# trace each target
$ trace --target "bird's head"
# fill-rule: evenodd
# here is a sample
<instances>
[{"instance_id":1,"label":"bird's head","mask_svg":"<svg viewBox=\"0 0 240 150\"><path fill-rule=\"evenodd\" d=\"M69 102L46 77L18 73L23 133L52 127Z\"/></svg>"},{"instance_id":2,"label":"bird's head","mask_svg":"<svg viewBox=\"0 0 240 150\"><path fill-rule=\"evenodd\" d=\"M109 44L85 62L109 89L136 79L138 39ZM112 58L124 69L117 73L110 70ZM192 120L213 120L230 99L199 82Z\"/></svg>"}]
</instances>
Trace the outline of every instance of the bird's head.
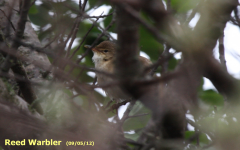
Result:
<instances>
[{"instance_id":1,"label":"bird's head","mask_svg":"<svg viewBox=\"0 0 240 150\"><path fill-rule=\"evenodd\" d=\"M93 60L94 62L99 61L106 61L106 62L114 59L115 55L115 52L116 46L113 42L109 41L104 41L102 42L98 45L96 47L92 48L93 54L94 52ZM89 48L89 46L87 45L84 46L87 48Z\"/></svg>"}]
</instances>

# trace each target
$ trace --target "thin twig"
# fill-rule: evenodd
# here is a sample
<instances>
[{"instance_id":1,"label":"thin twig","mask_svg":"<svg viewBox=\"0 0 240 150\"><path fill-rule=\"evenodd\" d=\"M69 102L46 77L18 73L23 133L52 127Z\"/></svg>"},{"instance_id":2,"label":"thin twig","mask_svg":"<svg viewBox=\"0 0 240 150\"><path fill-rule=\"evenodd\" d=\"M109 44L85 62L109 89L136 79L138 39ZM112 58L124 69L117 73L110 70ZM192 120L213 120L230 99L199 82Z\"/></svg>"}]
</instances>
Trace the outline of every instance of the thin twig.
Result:
<instances>
[{"instance_id":1,"label":"thin twig","mask_svg":"<svg viewBox=\"0 0 240 150\"><path fill-rule=\"evenodd\" d=\"M82 20L82 17L78 17L76 21L76 22L71 38L71 40L68 46L65 57L67 58L69 56L71 49L73 43L76 38L77 33L79 30L79 26Z\"/></svg>"},{"instance_id":2,"label":"thin twig","mask_svg":"<svg viewBox=\"0 0 240 150\"><path fill-rule=\"evenodd\" d=\"M128 13L148 30L155 38L159 43L163 43L165 42L173 48L177 50L183 51L185 50L184 45L180 44L179 45L179 40L177 40L177 39L173 37L168 35L161 32L155 27L151 25L141 18L141 17L138 12L128 5L126 4L121 4L121 7Z\"/></svg>"},{"instance_id":3,"label":"thin twig","mask_svg":"<svg viewBox=\"0 0 240 150\"><path fill-rule=\"evenodd\" d=\"M119 107L124 105L131 101L131 99L127 100L126 100L120 103L115 104L111 106L111 108L106 111L107 113L114 110L119 108Z\"/></svg>"},{"instance_id":4,"label":"thin twig","mask_svg":"<svg viewBox=\"0 0 240 150\"><path fill-rule=\"evenodd\" d=\"M200 7L202 4L202 2L199 2L195 8L193 8L191 13L184 23L185 25L189 24L189 23L194 17L198 11Z\"/></svg>"},{"instance_id":5,"label":"thin twig","mask_svg":"<svg viewBox=\"0 0 240 150\"><path fill-rule=\"evenodd\" d=\"M37 1L35 0L34 0L31 4L32 7L35 3Z\"/></svg>"},{"instance_id":6,"label":"thin twig","mask_svg":"<svg viewBox=\"0 0 240 150\"><path fill-rule=\"evenodd\" d=\"M97 88L109 88L110 87L119 85L121 83L118 81L110 81L112 82L107 82L103 84L92 85L91 87L94 89Z\"/></svg>"},{"instance_id":7,"label":"thin twig","mask_svg":"<svg viewBox=\"0 0 240 150\"><path fill-rule=\"evenodd\" d=\"M72 36L73 32L74 34L74 29L76 28L77 24L77 20L75 20L74 24L65 42L64 43L64 47L65 47L69 40Z\"/></svg>"},{"instance_id":8,"label":"thin twig","mask_svg":"<svg viewBox=\"0 0 240 150\"><path fill-rule=\"evenodd\" d=\"M110 14L98 16L91 16L85 17L86 19L89 18L104 18L112 15L114 13L110 13Z\"/></svg>"},{"instance_id":9,"label":"thin twig","mask_svg":"<svg viewBox=\"0 0 240 150\"><path fill-rule=\"evenodd\" d=\"M163 54L162 55L164 56L162 56L165 61L161 64L162 69L161 72L162 74L167 72L168 70L168 61L171 57L172 58L173 55L170 54L169 51L171 47L167 44L165 44L165 48Z\"/></svg>"},{"instance_id":10,"label":"thin twig","mask_svg":"<svg viewBox=\"0 0 240 150\"><path fill-rule=\"evenodd\" d=\"M129 117L130 112L134 106L136 102L135 100L131 100L129 105L123 115L122 119L121 120L121 125L120 123L121 127L123 124Z\"/></svg>"},{"instance_id":11,"label":"thin twig","mask_svg":"<svg viewBox=\"0 0 240 150\"><path fill-rule=\"evenodd\" d=\"M238 8L235 8L234 11L234 16L237 22L239 23L240 21L238 14Z\"/></svg>"},{"instance_id":12,"label":"thin twig","mask_svg":"<svg viewBox=\"0 0 240 150\"><path fill-rule=\"evenodd\" d=\"M240 22L235 19L234 17L230 17L230 22L235 25L240 26Z\"/></svg>"},{"instance_id":13,"label":"thin twig","mask_svg":"<svg viewBox=\"0 0 240 150\"><path fill-rule=\"evenodd\" d=\"M219 56L220 62L222 66L224 69L225 70L227 71L227 69L225 57L225 53L224 40L224 32L220 37L218 41L219 41Z\"/></svg>"},{"instance_id":14,"label":"thin twig","mask_svg":"<svg viewBox=\"0 0 240 150\"><path fill-rule=\"evenodd\" d=\"M81 12L82 8L82 2L83 1L79 0L79 9Z\"/></svg>"},{"instance_id":15,"label":"thin twig","mask_svg":"<svg viewBox=\"0 0 240 150\"><path fill-rule=\"evenodd\" d=\"M59 37L60 33L59 33L57 34L56 35L56 36L43 47L43 49L47 48L49 46Z\"/></svg>"},{"instance_id":16,"label":"thin twig","mask_svg":"<svg viewBox=\"0 0 240 150\"><path fill-rule=\"evenodd\" d=\"M1 12L2 10L2 12L9 22L14 31L16 31L16 30L12 22L2 9L0 9Z\"/></svg>"},{"instance_id":17,"label":"thin twig","mask_svg":"<svg viewBox=\"0 0 240 150\"><path fill-rule=\"evenodd\" d=\"M95 20L94 20L87 14L83 12L79 12L78 10L73 7L69 5L64 5L73 11L77 13L82 16L83 19L88 18L90 21L95 22ZM101 32L105 33L103 34L105 35L109 38L114 41L115 39L105 30L99 25L97 23L97 27L101 30ZM114 15L113 18L114 19L115 19Z\"/></svg>"},{"instance_id":18,"label":"thin twig","mask_svg":"<svg viewBox=\"0 0 240 150\"><path fill-rule=\"evenodd\" d=\"M84 42L90 32L96 24L99 19L100 18L97 18L94 23L93 23L91 27L88 31L84 36L82 39L82 40L78 47L74 50L72 54L69 58L70 60L80 48Z\"/></svg>"},{"instance_id":19,"label":"thin twig","mask_svg":"<svg viewBox=\"0 0 240 150\"><path fill-rule=\"evenodd\" d=\"M145 113L136 115L130 116L128 116L127 119L130 118L140 117L145 116L150 114L148 113Z\"/></svg>"},{"instance_id":20,"label":"thin twig","mask_svg":"<svg viewBox=\"0 0 240 150\"><path fill-rule=\"evenodd\" d=\"M169 59L173 57L173 54L170 54L166 56L163 56L163 54L161 55L160 56L157 61L158 62L153 63L152 65L148 66L144 69L144 73L147 72L149 72L149 70L152 70L151 75L153 75L158 67L158 66L163 64L164 62L169 60Z\"/></svg>"},{"instance_id":21,"label":"thin twig","mask_svg":"<svg viewBox=\"0 0 240 150\"><path fill-rule=\"evenodd\" d=\"M90 51L96 44L101 38L101 37L105 35L105 31L106 31L115 23L115 19L113 19L110 23L102 32L92 44L90 48L88 48L86 52L82 55L82 57L77 60L77 63L80 63L84 57L88 56L87 55Z\"/></svg>"},{"instance_id":22,"label":"thin twig","mask_svg":"<svg viewBox=\"0 0 240 150\"><path fill-rule=\"evenodd\" d=\"M110 105L113 101L114 100L111 100L106 104L107 105L102 107L106 110Z\"/></svg>"},{"instance_id":23,"label":"thin twig","mask_svg":"<svg viewBox=\"0 0 240 150\"><path fill-rule=\"evenodd\" d=\"M86 7L87 1L89 0L84 0L82 7L82 12L84 12Z\"/></svg>"},{"instance_id":24,"label":"thin twig","mask_svg":"<svg viewBox=\"0 0 240 150\"><path fill-rule=\"evenodd\" d=\"M109 32L108 34L108 31L99 25L97 23L98 30L99 28L101 32L106 36L113 41L117 40L113 38L110 34ZM113 19L113 24L111 21L110 24L112 24L109 28L115 23L115 18L114 15L112 21ZM94 20L90 18L88 19L92 22L94 22Z\"/></svg>"},{"instance_id":25,"label":"thin twig","mask_svg":"<svg viewBox=\"0 0 240 150\"><path fill-rule=\"evenodd\" d=\"M152 26L146 22L146 21L142 19L138 12L128 5L126 4L122 4L122 8L133 17L140 23L155 37L158 42L163 43L165 41L166 41L164 37L161 35L160 34L158 29L153 26Z\"/></svg>"}]
</instances>

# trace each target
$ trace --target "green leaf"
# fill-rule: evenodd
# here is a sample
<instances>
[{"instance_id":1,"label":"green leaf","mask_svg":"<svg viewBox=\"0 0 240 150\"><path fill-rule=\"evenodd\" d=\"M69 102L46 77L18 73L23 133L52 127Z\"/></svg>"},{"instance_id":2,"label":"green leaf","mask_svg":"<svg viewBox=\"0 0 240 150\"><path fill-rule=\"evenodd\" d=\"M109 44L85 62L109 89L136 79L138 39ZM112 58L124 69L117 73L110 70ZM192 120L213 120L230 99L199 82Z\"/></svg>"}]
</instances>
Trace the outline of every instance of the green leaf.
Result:
<instances>
[{"instance_id":1,"label":"green leaf","mask_svg":"<svg viewBox=\"0 0 240 150\"><path fill-rule=\"evenodd\" d=\"M98 3L98 0L88 0L88 2L90 6L90 8L91 8L95 7Z\"/></svg>"},{"instance_id":2,"label":"green leaf","mask_svg":"<svg viewBox=\"0 0 240 150\"><path fill-rule=\"evenodd\" d=\"M139 133L130 134L128 133L124 133L125 138L126 138L136 141L140 135L139 134Z\"/></svg>"},{"instance_id":3,"label":"green leaf","mask_svg":"<svg viewBox=\"0 0 240 150\"><path fill-rule=\"evenodd\" d=\"M140 12L141 16L142 17L150 24L154 25L154 20L150 17L149 16L146 12L142 11Z\"/></svg>"},{"instance_id":4,"label":"green leaf","mask_svg":"<svg viewBox=\"0 0 240 150\"><path fill-rule=\"evenodd\" d=\"M171 7L176 11L181 13L189 11L189 10L194 8L198 4L200 0L171 0Z\"/></svg>"},{"instance_id":5,"label":"green leaf","mask_svg":"<svg viewBox=\"0 0 240 150\"><path fill-rule=\"evenodd\" d=\"M177 65L178 62L176 58L174 57L173 57L168 61L169 65L168 63L168 69L170 70L174 70Z\"/></svg>"},{"instance_id":6,"label":"green leaf","mask_svg":"<svg viewBox=\"0 0 240 150\"><path fill-rule=\"evenodd\" d=\"M38 9L37 9L36 5L32 5L34 6L31 6L29 10L29 14L37 14L38 13Z\"/></svg>"},{"instance_id":7,"label":"green leaf","mask_svg":"<svg viewBox=\"0 0 240 150\"><path fill-rule=\"evenodd\" d=\"M78 4L77 4L74 2L70 0L65 0L67 1L57 2L51 2L51 6L52 6L54 11L59 14L64 14L70 10L71 10L72 7L73 9L77 10L79 9ZM78 12L74 11L71 13L75 12L76 13ZM70 6L70 9L69 8Z\"/></svg>"},{"instance_id":8,"label":"green leaf","mask_svg":"<svg viewBox=\"0 0 240 150\"><path fill-rule=\"evenodd\" d=\"M37 12L38 13L30 14L29 13L29 17L31 21L31 22L39 26L43 26L42 27L47 24L48 24L51 17L49 14L50 9L51 11L51 6L48 5L50 4L44 3L38 6L36 6Z\"/></svg>"},{"instance_id":9,"label":"green leaf","mask_svg":"<svg viewBox=\"0 0 240 150\"><path fill-rule=\"evenodd\" d=\"M207 135L202 133L201 135L200 133L199 140L200 144L209 144L210 140L208 139Z\"/></svg>"},{"instance_id":10,"label":"green leaf","mask_svg":"<svg viewBox=\"0 0 240 150\"><path fill-rule=\"evenodd\" d=\"M157 61L157 60L159 56L161 52L162 54L163 49L163 45L155 40L155 39L152 34L149 33L145 28L141 27L140 28L140 39L139 44L140 42L140 47L141 51L145 52L148 56L149 55L152 61Z\"/></svg>"},{"instance_id":11,"label":"green leaf","mask_svg":"<svg viewBox=\"0 0 240 150\"><path fill-rule=\"evenodd\" d=\"M93 8L101 6L105 4L106 5L110 5L110 2L106 1L92 0L88 0L88 1L90 8Z\"/></svg>"},{"instance_id":12,"label":"green leaf","mask_svg":"<svg viewBox=\"0 0 240 150\"><path fill-rule=\"evenodd\" d=\"M201 133L198 138L199 138L199 143L202 145L209 144L210 140L208 139L206 134ZM185 139L188 139L192 137L193 135L194 137L195 131L185 131ZM197 143L195 139L192 143L195 144Z\"/></svg>"},{"instance_id":13,"label":"green leaf","mask_svg":"<svg viewBox=\"0 0 240 150\"><path fill-rule=\"evenodd\" d=\"M189 139L191 137L195 134L195 131L185 131L185 139Z\"/></svg>"},{"instance_id":14,"label":"green leaf","mask_svg":"<svg viewBox=\"0 0 240 150\"><path fill-rule=\"evenodd\" d=\"M204 102L210 105L217 106L223 106L224 102L224 100L223 96L216 92L216 91L209 89L211 90L207 90L200 93L200 99Z\"/></svg>"}]
</instances>

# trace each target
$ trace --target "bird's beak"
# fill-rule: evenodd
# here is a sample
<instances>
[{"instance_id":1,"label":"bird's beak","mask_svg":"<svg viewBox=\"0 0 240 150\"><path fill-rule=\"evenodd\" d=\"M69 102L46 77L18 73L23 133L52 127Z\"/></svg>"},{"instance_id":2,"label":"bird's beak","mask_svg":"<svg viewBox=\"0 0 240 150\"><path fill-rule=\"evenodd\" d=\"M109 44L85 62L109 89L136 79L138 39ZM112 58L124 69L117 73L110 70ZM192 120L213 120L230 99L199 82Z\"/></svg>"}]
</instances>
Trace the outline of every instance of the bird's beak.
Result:
<instances>
[{"instance_id":1,"label":"bird's beak","mask_svg":"<svg viewBox=\"0 0 240 150\"><path fill-rule=\"evenodd\" d=\"M92 48L92 51L95 52L99 52L99 50L95 48Z\"/></svg>"},{"instance_id":2,"label":"bird's beak","mask_svg":"<svg viewBox=\"0 0 240 150\"><path fill-rule=\"evenodd\" d=\"M95 48L90 49L94 52L99 51ZM89 45L84 45L85 48L91 48L91 46Z\"/></svg>"}]
</instances>

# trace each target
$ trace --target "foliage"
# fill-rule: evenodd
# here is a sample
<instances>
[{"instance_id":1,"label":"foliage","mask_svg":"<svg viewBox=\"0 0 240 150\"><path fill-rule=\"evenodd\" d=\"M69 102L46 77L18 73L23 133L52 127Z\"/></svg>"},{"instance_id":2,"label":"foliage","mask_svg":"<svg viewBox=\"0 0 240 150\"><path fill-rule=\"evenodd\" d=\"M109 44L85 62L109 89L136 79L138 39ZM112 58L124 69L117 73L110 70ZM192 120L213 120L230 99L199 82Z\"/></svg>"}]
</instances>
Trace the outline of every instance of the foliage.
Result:
<instances>
[{"instance_id":1,"label":"foliage","mask_svg":"<svg viewBox=\"0 0 240 150\"><path fill-rule=\"evenodd\" d=\"M78 12L70 9L68 7L77 9L78 5L74 2L67 0L67 1L55 3L55 2L44 1L39 5L33 5L28 13L32 23L38 26L37 32L40 39L42 42L46 39L52 39L59 34L59 28L64 27L72 27L77 18ZM127 119L123 127L125 133L125 137L133 140L137 140L141 132L146 125L150 118L150 111L143 105L139 102L136 103L129 115L132 116L144 113L149 113L149 115ZM157 61L160 54L164 51L164 47L161 43L157 42L153 36L141 25L139 33L139 45L140 49L148 55L153 62ZM224 98L219 93L212 89L203 89L203 83L199 89L199 100L204 103L203 107L209 109L209 114L205 114L205 116L199 120L207 120L211 121L215 119L215 114L211 114L211 112L216 106L220 108L224 106ZM175 12L176 15L182 14L186 14L197 6L200 0L186 0L182 1L176 0L171 0L171 7ZM96 27L100 25L105 29L113 19L113 15L109 16L104 18L97 22L97 26L95 26L90 31L83 44L92 44L102 31ZM79 26L79 30L77 33L75 42L79 43L75 46L72 46L70 54L75 50L83 37L88 31L92 25L92 22L87 19L83 19ZM72 72L72 76L78 76L80 81L90 83L94 80L93 76L90 76L87 71L82 71L78 69L74 69ZM87 4L87 13L101 6L112 6L106 1L89 0ZM207 137L208 133L201 132L197 143L195 139L191 144L201 146L208 145L212 140ZM77 103L84 108L88 108L86 97L80 96L73 98ZM94 67L91 58L93 53L89 53L80 64L87 66ZM94 90L94 95L97 95L97 100L104 105L110 100ZM178 63L176 58L172 57L168 62L168 69L173 71ZM82 46L72 58L75 60L85 53L87 49ZM185 138L188 139L195 135L195 131L185 131ZM150 25L155 23L142 11L142 16ZM116 24L113 24L108 31L112 33L116 33ZM70 33L71 28L63 28L65 34ZM106 37L102 37L98 42L106 40ZM107 14L109 14L114 12L112 7ZM67 65L66 70L70 70L72 68ZM67 95L68 90L61 90ZM113 113L107 117L111 118L115 114ZM212 117L208 118L210 114ZM58 105L55 106L57 109ZM166 4L167 0L165 0Z\"/></svg>"},{"instance_id":2,"label":"foliage","mask_svg":"<svg viewBox=\"0 0 240 150\"><path fill-rule=\"evenodd\" d=\"M157 142L162 139L157 136L145 133L145 131L151 119L154 118L153 113L144 103L137 101L131 109L126 118L119 118L118 109L113 108L120 104L115 101L111 103L109 107L106 106L111 102L109 97L99 91L95 83L94 65L92 61L93 54L90 50L84 47L84 45L90 45L95 46L99 43L105 40L118 40L110 38L117 34L116 12L116 7L108 1L98 0L88 0L84 9L83 4L79 5L76 1L70 0L52 1L46 0L38 0L35 4L31 6L28 13L30 21L34 26L38 37L43 47L45 46L44 51L55 68L62 71L54 74L55 78L47 80L38 87L38 93L36 101L42 102L44 110L44 116L49 123L57 128L65 128L70 131L83 127L78 130L80 134L85 133L88 138L95 134L97 138L106 125L110 133L114 132L123 132L122 137L129 141L130 149L134 147L134 142L138 144L147 144L147 140L143 143L137 143L140 136L146 134L147 139L154 139L152 143ZM214 144L215 140L224 141L231 136L239 133L234 131L238 129L237 125L239 119L238 108L234 107L232 111L227 110L225 104L228 96L219 93L216 89L203 89L204 81L203 77L200 86L196 92L198 96L199 111L193 110L188 110L188 114L193 118L187 118L187 126L192 125L194 129L184 131L184 149L218 149ZM184 59L177 59L174 54L181 51L172 47L167 48L169 43L165 41L160 43L149 29L141 23L138 31L139 39L139 49L148 55L153 64L161 59L166 57L163 63L156 68L156 73L163 77L174 72ZM198 9L202 0L164 0L165 6L175 19L179 19L178 23L184 29L189 27L187 20L192 19L190 14ZM158 26L159 23L151 17L145 11L141 10L139 12L141 18L151 27ZM90 13L103 6L110 9L105 12L103 17L99 16L94 16ZM79 125L72 125L70 121L76 119ZM121 106L126 109L133 103ZM164 32L161 36L165 36L169 32ZM81 114L74 114L75 109ZM116 130L112 130L113 126L117 126ZM84 131L87 127L91 132ZM187 93L192 99L192 93ZM72 105L76 106L73 111ZM109 25L110 28L104 31ZM198 44L194 43L192 47ZM171 26L166 27L171 29ZM12 86L7 86L8 89ZM161 24L160 27L165 26ZM99 36L103 33L103 36ZM193 40L189 38L189 41Z\"/></svg>"}]
</instances>

